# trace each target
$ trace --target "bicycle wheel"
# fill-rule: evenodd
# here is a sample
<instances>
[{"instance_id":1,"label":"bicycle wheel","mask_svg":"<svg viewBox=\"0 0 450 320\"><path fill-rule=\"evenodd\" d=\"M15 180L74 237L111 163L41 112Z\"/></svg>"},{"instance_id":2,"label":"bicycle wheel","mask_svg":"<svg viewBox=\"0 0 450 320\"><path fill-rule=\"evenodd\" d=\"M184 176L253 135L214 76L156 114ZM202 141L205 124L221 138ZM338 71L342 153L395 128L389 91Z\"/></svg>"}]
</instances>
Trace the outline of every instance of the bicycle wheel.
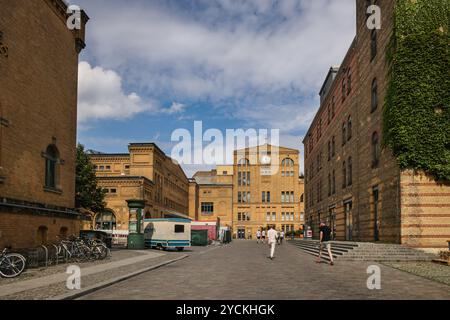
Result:
<instances>
[{"instance_id":1,"label":"bicycle wheel","mask_svg":"<svg viewBox=\"0 0 450 320\"><path fill-rule=\"evenodd\" d=\"M10 254L6 254L1 262L0 267L0 275L6 278L13 278L19 276L25 269L26 265L26 261L25 257L19 254L15 253L8 253Z\"/></svg>"},{"instance_id":2,"label":"bicycle wheel","mask_svg":"<svg viewBox=\"0 0 450 320\"><path fill-rule=\"evenodd\" d=\"M95 248L96 251L99 252L99 256L98 259L100 260L104 260L109 254L109 249L105 246L107 245L102 244L98 244Z\"/></svg>"}]
</instances>

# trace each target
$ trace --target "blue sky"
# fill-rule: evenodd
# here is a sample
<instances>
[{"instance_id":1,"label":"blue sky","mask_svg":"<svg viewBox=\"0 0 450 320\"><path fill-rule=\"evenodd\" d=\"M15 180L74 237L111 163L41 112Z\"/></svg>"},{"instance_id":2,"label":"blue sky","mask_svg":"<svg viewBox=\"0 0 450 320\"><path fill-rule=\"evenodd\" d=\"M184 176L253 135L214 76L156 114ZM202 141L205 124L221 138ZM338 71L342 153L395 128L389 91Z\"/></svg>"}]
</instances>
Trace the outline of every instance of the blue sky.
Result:
<instances>
[{"instance_id":1,"label":"blue sky","mask_svg":"<svg viewBox=\"0 0 450 320\"><path fill-rule=\"evenodd\" d=\"M330 66L340 63L355 34L355 0L93 0L71 0L70 3L80 5L91 18L87 26L87 46L81 55L79 69L78 140L88 148L104 152L126 152L129 142L155 142L170 156L172 146L171 135L175 129L182 128L193 130L193 120L201 120L205 129L280 129L280 145L303 150L301 141L319 105L318 92ZM185 167L189 176L198 169L207 169L202 165Z\"/></svg>"}]
</instances>

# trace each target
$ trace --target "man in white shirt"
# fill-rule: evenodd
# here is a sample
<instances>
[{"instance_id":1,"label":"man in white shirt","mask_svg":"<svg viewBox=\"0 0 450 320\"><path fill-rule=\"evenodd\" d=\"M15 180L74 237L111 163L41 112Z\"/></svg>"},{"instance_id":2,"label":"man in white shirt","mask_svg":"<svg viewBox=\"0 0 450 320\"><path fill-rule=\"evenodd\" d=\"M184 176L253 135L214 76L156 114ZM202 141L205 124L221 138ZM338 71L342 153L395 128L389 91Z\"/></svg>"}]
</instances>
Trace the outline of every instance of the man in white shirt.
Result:
<instances>
[{"instance_id":1,"label":"man in white shirt","mask_svg":"<svg viewBox=\"0 0 450 320\"><path fill-rule=\"evenodd\" d=\"M271 226L269 231L268 232L268 243L270 247L270 259L273 260L274 256L275 249L277 241L277 231L275 231L273 226Z\"/></svg>"}]
</instances>

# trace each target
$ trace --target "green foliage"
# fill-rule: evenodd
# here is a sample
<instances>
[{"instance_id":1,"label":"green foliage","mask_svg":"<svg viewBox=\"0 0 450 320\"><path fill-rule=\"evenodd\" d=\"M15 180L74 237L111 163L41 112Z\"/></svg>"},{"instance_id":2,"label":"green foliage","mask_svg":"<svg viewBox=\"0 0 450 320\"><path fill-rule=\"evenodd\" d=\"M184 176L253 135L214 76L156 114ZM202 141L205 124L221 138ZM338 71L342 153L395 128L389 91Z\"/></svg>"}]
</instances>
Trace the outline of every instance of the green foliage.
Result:
<instances>
[{"instance_id":1,"label":"green foliage","mask_svg":"<svg viewBox=\"0 0 450 320\"><path fill-rule=\"evenodd\" d=\"M104 203L105 191L98 187L94 166L91 162L87 153L86 153L83 145L79 144L77 147L76 176L76 207L90 210L94 212L98 212L104 210L106 204Z\"/></svg>"},{"instance_id":2,"label":"green foliage","mask_svg":"<svg viewBox=\"0 0 450 320\"><path fill-rule=\"evenodd\" d=\"M449 32L450 10L450 0L397 0L395 12L395 23L394 32L388 57L390 65L390 78L384 113L384 144L390 147L396 157L401 168L410 168L424 171L432 175L439 180L450 180L450 54L449 49L450 43Z\"/></svg>"}]
</instances>

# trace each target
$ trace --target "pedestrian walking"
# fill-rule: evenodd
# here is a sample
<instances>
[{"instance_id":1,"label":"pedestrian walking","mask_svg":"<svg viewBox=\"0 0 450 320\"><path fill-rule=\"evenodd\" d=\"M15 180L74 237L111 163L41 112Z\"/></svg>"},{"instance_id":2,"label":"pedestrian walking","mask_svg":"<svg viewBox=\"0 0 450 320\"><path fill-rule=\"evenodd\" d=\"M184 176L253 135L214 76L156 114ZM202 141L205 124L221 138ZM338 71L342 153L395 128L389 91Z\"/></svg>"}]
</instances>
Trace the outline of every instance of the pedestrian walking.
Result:
<instances>
[{"instance_id":1,"label":"pedestrian walking","mask_svg":"<svg viewBox=\"0 0 450 320\"><path fill-rule=\"evenodd\" d=\"M258 229L256 233L257 241L257 243L258 245L261 239L261 231Z\"/></svg>"},{"instance_id":2,"label":"pedestrian walking","mask_svg":"<svg viewBox=\"0 0 450 320\"><path fill-rule=\"evenodd\" d=\"M266 233L266 232L263 228L261 235L263 245L264 243L265 245Z\"/></svg>"},{"instance_id":3,"label":"pedestrian walking","mask_svg":"<svg viewBox=\"0 0 450 320\"><path fill-rule=\"evenodd\" d=\"M283 231L281 231L280 236L280 244L281 246L285 237L285 232Z\"/></svg>"},{"instance_id":4,"label":"pedestrian walking","mask_svg":"<svg viewBox=\"0 0 450 320\"><path fill-rule=\"evenodd\" d=\"M275 251L276 244L277 232L272 225L270 229L268 232L268 242L270 249L270 254L269 258L272 260L273 260Z\"/></svg>"},{"instance_id":5,"label":"pedestrian walking","mask_svg":"<svg viewBox=\"0 0 450 320\"><path fill-rule=\"evenodd\" d=\"M280 231L277 231L276 240L277 244L280 245Z\"/></svg>"},{"instance_id":6,"label":"pedestrian walking","mask_svg":"<svg viewBox=\"0 0 450 320\"><path fill-rule=\"evenodd\" d=\"M333 254L332 256L331 247L331 231L330 227L327 226L325 222L321 222L319 230L320 235L319 254L318 258L317 263L321 263L322 251L324 247L327 249L329 255L330 261L330 265L334 265Z\"/></svg>"}]
</instances>

